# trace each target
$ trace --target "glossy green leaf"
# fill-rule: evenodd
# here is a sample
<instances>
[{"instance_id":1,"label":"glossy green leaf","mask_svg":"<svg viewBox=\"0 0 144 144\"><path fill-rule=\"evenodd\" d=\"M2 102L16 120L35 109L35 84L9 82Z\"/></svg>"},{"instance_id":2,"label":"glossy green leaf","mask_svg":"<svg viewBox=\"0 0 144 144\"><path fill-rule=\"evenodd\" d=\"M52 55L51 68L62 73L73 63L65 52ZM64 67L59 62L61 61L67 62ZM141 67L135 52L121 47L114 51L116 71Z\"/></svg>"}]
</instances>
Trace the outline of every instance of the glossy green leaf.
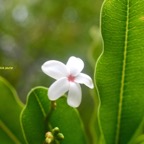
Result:
<instances>
[{"instance_id":1,"label":"glossy green leaf","mask_svg":"<svg viewBox=\"0 0 144 144\"><path fill-rule=\"evenodd\" d=\"M95 64L103 50L103 43L101 35L100 28L99 28L95 26L91 28L90 31L91 38L93 39L91 46L88 52L88 59L93 68L95 67ZM93 107L94 112L92 114L90 126L90 129L92 137L91 140L92 138L92 143L95 144L102 143L101 140L102 142L102 137L100 131L98 119L98 113L99 103L99 99L97 91L93 91L93 92L92 96L93 95L95 96L93 102L94 100L94 109ZM95 128L94 126L95 124Z\"/></svg>"},{"instance_id":2,"label":"glossy green leaf","mask_svg":"<svg viewBox=\"0 0 144 144\"><path fill-rule=\"evenodd\" d=\"M138 127L142 120L144 112L144 31L143 33L144 25L144 0L105 0L102 10L101 18L102 18L101 24L103 40L104 40L104 52L97 65L96 70L96 81L101 101L100 114L100 120L105 139L107 144L127 144Z\"/></svg>"},{"instance_id":3,"label":"glossy green leaf","mask_svg":"<svg viewBox=\"0 0 144 144\"><path fill-rule=\"evenodd\" d=\"M39 87L35 88L29 93L27 103L21 115L21 121L25 138L28 144L33 144L31 143L39 144L44 142L45 138L45 133L50 130L47 126L48 125L52 128L58 127L60 128L60 132L64 134L64 140L60 143L65 144L86 144L85 137L82 124L76 110L68 106L65 98L60 98L62 99L57 100L57 105L55 111L54 109L50 115L50 113L51 103L48 98L47 95L47 89L43 87ZM46 117L48 117L48 124L46 121Z\"/></svg>"},{"instance_id":4,"label":"glossy green leaf","mask_svg":"<svg viewBox=\"0 0 144 144\"><path fill-rule=\"evenodd\" d=\"M11 85L4 79L1 76L0 78L0 143L5 144L25 144L24 139L23 137L19 119L21 111L23 107L23 105L18 98L18 97L15 91Z\"/></svg>"},{"instance_id":5,"label":"glossy green leaf","mask_svg":"<svg viewBox=\"0 0 144 144\"><path fill-rule=\"evenodd\" d=\"M101 35L100 28L96 27L92 27L90 31L91 38L93 39L91 46L88 52L88 59L93 68L95 67L95 64L103 50L103 43Z\"/></svg>"}]
</instances>

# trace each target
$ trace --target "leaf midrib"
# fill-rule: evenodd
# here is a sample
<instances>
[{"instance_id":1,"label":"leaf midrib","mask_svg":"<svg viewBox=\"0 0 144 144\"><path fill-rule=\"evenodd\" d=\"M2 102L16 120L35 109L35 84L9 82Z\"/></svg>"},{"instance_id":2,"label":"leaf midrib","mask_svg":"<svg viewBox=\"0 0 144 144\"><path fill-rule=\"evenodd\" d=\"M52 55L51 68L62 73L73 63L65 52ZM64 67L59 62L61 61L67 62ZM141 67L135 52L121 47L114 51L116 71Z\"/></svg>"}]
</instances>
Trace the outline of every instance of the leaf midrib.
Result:
<instances>
[{"instance_id":1,"label":"leaf midrib","mask_svg":"<svg viewBox=\"0 0 144 144\"><path fill-rule=\"evenodd\" d=\"M129 4L129 0L127 0L127 6L126 15L127 13L126 18L126 22L125 37L124 50L123 57L124 55L123 59L122 72L121 82L120 93L120 97L118 110L117 125L116 133L115 144L118 144L119 142L120 129L121 125L121 117L122 113L123 97L124 90L125 74L126 66L127 54L128 42L128 38L129 22L129 6L130 8Z\"/></svg>"},{"instance_id":2,"label":"leaf midrib","mask_svg":"<svg viewBox=\"0 0 144 144\"><path fill-rule=\"evenodd\" d=\"M34 92L35 97L37 101L41 111L44 117L46 117L46 113L39 99L39 97L38 97L36 92Z\"/></svg>"},{"instance_id":3,"label":"leaf midrib","mask_svg":"<svg viewBox=\"0 0 144 144\"><path fill-rule=\"evenodd\" d=\"M19 140L12 132L5 124L1 119L0 121L0 125L3 130L9 137L14 143L19 144L21 143Z\"/></svg>"},{"instance_id":4,"label":"leaf midrib","mask_svg":"<svg viewBox=\"0 0 144 144\"><path fill-rule=\"evenodd\" d=\"M39 106L42 113L44 117L46 117L46 113L45 110L44 110L42 105L36 92L34 90L33 94L34 92L34 96ZM22 128L24 137L27 144L28 144L28 142L25 131L22 123ZM27 106L27 104L23 112L22 111L22 115L25 110Z\"/></svg>"}]
</instances>

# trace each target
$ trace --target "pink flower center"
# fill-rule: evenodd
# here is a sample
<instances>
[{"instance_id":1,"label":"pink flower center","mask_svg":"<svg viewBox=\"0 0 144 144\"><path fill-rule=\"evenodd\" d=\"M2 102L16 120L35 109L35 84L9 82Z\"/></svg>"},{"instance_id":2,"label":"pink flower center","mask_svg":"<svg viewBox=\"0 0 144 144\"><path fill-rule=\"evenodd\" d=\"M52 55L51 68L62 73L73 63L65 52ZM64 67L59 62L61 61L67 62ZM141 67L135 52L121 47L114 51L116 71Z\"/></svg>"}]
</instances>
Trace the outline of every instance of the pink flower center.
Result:
<instances>
[{"instance_id":1,"label":"pink flower center","mask_svg":"<svg viewBox=\"0 0 144 144\"><path fill-rule=\"evenodd\" d=\"M70 75L68 77L68 81L73 82L74 82L75 78L74 76Z\"/></svg>"}]
</instances>

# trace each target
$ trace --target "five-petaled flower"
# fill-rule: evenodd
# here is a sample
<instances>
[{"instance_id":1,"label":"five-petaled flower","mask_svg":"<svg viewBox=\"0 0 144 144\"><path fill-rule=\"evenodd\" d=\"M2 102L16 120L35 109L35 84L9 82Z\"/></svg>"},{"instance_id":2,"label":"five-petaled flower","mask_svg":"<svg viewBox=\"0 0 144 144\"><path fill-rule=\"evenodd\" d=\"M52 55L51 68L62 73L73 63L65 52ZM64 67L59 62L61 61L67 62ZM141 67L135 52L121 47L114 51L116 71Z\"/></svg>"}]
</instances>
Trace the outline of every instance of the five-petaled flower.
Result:
<instances>
[{"instance_id":1,"label":"five-petaled flower","mask_svg":"<svg viewBox=\"0 0 144 144\"><path fill-rule=\"evenodd\" d=\"M68 105L69 105L73 107L77 107L80 105L82 96L80 84L84 84L90 88L92 89L94 87L93 84L92 79L87 75L80 72L83 70L84 66L84 62L79 58L73 56L71 57L70 57L66 65L61 62L54 60L50 60L44 63L41 68L44 73L53 78L57 80L49 87L48 94L49 99L53 101L57 100L60 97L68 91L68 96L67 101Z\"/></svg>"}]
</instances>

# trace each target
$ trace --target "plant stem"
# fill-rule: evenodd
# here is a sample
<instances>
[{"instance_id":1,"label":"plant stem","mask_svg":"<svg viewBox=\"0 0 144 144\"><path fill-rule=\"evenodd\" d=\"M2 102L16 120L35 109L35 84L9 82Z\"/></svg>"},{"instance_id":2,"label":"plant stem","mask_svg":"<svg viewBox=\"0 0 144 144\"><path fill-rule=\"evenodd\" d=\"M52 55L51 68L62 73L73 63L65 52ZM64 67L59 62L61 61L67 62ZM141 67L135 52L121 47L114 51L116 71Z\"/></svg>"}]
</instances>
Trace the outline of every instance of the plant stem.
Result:
<instances>
[{"instance_id":1,"label":"plant stem","mask_svg":"<svg viewBox=\"0 0 144 144\"><path fill-rule=\"evenodd\" d=\"M56 108L56 102L55 101L51 101L51 105L50 110L47 115L45 119L46 131L51 130L52 130L52 128L49 122L49 120L52 114Z\"/></svg>"}]
</instances>

